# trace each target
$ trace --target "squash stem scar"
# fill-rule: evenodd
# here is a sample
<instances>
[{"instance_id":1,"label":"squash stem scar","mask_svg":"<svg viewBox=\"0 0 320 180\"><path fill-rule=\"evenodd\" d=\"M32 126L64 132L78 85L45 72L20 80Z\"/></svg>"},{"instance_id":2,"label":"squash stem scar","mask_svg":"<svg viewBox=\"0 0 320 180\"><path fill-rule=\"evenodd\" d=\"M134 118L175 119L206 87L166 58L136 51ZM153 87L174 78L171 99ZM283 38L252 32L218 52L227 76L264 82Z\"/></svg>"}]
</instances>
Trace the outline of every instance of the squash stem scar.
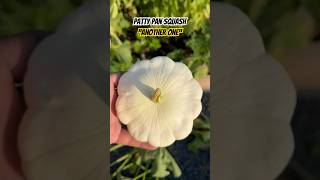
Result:
<instances>
[{"instance_id":1,"label":"squash stem scar","mask_svg":"<svg viewBox=\"0 0 320 180\"><path fill-rule=\"evenodd\" d=\"M154 102L157 103L159 103L161 94L161 92L160 88L156 88L156 89L152 95L150 99Z\"/></svg>"}]
</instances>

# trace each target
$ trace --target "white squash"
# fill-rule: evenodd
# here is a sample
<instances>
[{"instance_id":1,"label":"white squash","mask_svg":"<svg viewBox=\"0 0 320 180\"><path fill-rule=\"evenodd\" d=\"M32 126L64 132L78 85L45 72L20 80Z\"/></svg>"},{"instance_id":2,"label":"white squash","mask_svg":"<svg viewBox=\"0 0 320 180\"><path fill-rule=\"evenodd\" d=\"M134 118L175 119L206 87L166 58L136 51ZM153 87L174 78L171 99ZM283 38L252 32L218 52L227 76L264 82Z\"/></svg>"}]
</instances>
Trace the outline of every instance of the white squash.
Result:
<instances>
[{"instance_id":1,"label":"white squash","mask_svg":"<svg viewBox=\"0 0 320 180\"><path fill-rule=\"evenodd\" d=\"M118 86L118 96L116 104L117 114L121 122L127 126L130 134L138 140L143 142L147 142L156 147L165 147L170 145L176 140L180 140L185 138L191 133L193 125L193 120L200 114L202 107L201 103L202 91L201 87L197 81L193 77L191 72L185 64L173 61L169 57L160 56L147 60L139 61L127 72L121 76Z\"/></svg>"},{"instance_id":2,"label":"white squash","mask_svg":"<svg viewBox=\"0 0 320 180\"><path fill-rule=\"evenodd\" d=\"M106 43L107 32L106 19L106 1L100 0L98 1L91 1L67 17L58 28L56 32L45 39L37 46L30 59L24 82L24 87L26 102L28 107L19 130L18 141L19 150L21 155L22 167L27 180L106 180L107 146L107 122L108 117L107 86Z\"/></svg>"},{"instance_id":3,"label":"white squash","mask_svg":"<svg viewBox=\"0 0 320 180\"><path fill-rule=\"evenodd\" d=\"M211 2L213 9L212 28L212 35L214 54L212 55L213 88L213 95L211 99L213 106L213 125L212 129L213 137L212 141L214 150L212 167L213 175L213 179L220 180L274 180L284 168L289 160L293 150L293 139L290 122L294 110L296 99L296 95L294 87L283 67L269 55L265 51L262 39L259 33L255 27L246 16L239 9L223 3L215 3Z\"/></svg>"}]
</instances>

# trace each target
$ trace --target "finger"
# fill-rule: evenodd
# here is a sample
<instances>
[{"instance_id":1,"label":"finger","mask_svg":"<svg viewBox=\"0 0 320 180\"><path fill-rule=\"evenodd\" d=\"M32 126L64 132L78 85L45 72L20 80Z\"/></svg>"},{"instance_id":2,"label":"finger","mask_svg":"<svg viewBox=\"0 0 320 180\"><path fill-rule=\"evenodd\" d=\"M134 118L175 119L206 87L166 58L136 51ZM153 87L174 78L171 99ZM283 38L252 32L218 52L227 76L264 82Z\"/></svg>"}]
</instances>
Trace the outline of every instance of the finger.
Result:
<instances>
[{"instance_id":1,"label":"finger","mask_svg":"<svg viewBox=\"0 0 320 180\"><path fill-rule=\"evenodd\" d=\"M120 73L115 73L117 74L111 74L110 77L110 103L111 109L110 107L111 113L112 113L116 116L115 106L116 98L117 100L117 95L116 88L121 75Z\"/></svg>"},{"instance_id":2,"label":"finger","mask_svg":"<svg viewBox=\"0 0 320 180\"><path fill-rule=\"evenodd\" d=\"M210 89L210 75L208 75L202 78L197 80L204 91L209 91Z\"/></svg>"},{"instance_id":3,"label":"finger","mask_svg":"<svg viewBox=\"0 0 320 180\"><path fill-rule=\"evenodd\" d=\"M14 88L12 76L10 71L6 64L2 61L0 61L0 175L0 179L4 179L17 180L23 179L22 170L20 166L20 157L18 152L17 141L17 133L20 121L22 117L25 107L21 94Z\"/></svg>"},{"instance_id":4,"label":"finger","mask_svg":"<svg viewBox=\"0 0 320 180\"><path fill-rule=\"evenodd\" d=\"M28 33L23 33L8 37L2 38L0 42L0 60L4 62L9 68L13 76L14 83L15 82L21 82L23 79L26 69L27 65L27 61L36 45L39 41L45 37L49 33L37 32L26 32Z\"/></svg>"},{"instance_id":5,"label":"finger","mask_svg":"<svg viewBox=\"0 0 320 180\"><path fill-rule=\"evenodd\" d=\"M121 74L122 73L114 73L110 75L110 85L112 82L114 88L115 87L116 87L120 78Z\"/></svg>"},{"instance_id":6,"label":"finger","mask_svg":"<svg viewBox=\"0 0 320 180\"><path fill-rule=\"evenodd\" d=\"M117 140L120 134L121 129L121 125L119 121L116 116L112 113L110 113L110 144L112 144L116 143Z\"/></svg>"},{"instance_id":7,"label":"finger","mask_svg":"<svg viewBox=\"0 0 320 180\"><path fill-rule=\"evenodd\" d=\"M149 150L154 150L157 148L147 143L138 141L133 138L126 130L122 129L120 133L119 137L117 141L118 144L128 145L129 146L136 147Z\"/></svg>"},{"instance_id":8,"label":"finger","mask_svg":"<svg viewBox=\"0 0 320 180\"><path fill-rule=\"evenodd\" d=\"M120 137L121 128L121 124L119 122L115 121L110 121L110 144L113 144L117 142L119 135Z\"/></svg>"},{"instance_id":9,"label":"finger","mask_svg":"<svg viewBox=\"0 0 320 180\"><path fill-rule=\"evenodd\" d=\"M110 77L110 103L114 101L111 97L116 97L117 93L116 95L116 87L118 86L118 82L120 78L121 74L115 73L117 74L111 74Z\"/></svg>"}]
</instances>

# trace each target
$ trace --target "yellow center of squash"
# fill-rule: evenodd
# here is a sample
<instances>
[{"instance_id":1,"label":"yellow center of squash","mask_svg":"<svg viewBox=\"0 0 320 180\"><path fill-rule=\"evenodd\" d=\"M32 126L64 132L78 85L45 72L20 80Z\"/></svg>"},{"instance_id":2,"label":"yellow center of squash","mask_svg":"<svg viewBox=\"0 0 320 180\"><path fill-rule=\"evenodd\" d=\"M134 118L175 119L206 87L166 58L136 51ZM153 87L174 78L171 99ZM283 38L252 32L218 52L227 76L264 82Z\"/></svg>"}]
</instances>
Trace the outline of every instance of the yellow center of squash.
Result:
<instances>
[{"instance_id":1,"label":"yellow center of squash","mask_svg":"<svg viewBox=\"0 0 320 180\"><path fill-rule=\"evenodd\" d=\"M159 103L161 94L160 88L156 88L156 89L150 98L153 102L158 103Z\"/></svg>"}]
</instances>

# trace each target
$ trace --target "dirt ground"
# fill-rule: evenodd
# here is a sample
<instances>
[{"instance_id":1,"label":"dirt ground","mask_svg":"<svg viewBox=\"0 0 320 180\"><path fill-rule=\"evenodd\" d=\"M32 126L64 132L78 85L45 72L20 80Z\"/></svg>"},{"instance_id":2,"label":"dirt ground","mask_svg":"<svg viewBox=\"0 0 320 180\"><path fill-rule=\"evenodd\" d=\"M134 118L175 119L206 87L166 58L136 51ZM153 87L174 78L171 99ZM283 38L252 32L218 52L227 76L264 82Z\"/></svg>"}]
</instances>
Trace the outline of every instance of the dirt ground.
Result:
<instances>
[{"instance_id":1,"label":"dirt ground","mask_svg":"<svg viewBox=\"0 0 320 180\"><path fill-rule=\"evenodd\" d=\"M292 125L294 136L295 142L295 146L294 153L290 162L285 170L277 180L316 180L320 179L320 114L320 92L299 92L297 102L296 109L292 121Z\"/></svg>"}]
</instances>

